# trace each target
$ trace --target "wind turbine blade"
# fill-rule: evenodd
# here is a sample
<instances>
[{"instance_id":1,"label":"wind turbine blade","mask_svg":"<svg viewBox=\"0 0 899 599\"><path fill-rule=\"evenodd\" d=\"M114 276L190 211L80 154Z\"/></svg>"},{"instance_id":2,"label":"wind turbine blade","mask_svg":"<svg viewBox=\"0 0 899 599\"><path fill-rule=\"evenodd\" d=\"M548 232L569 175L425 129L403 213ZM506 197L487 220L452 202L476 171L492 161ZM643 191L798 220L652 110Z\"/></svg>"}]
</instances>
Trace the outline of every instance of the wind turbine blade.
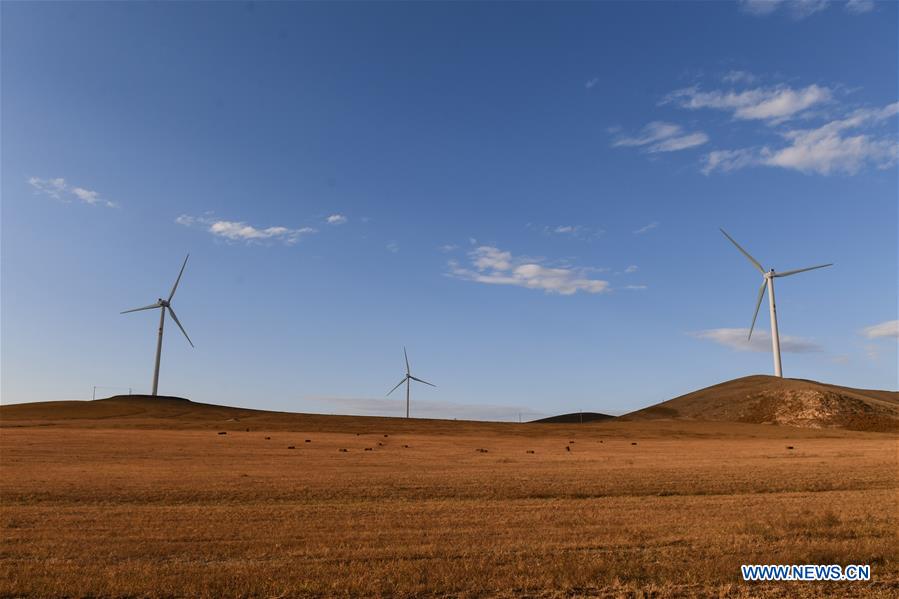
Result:
<instances>
[{"instance_id":1,"label":"wind turbine blade","mask_svg":"<svg viewBox=\"0 0 899 599\"><path fill-rule=\"evenodd\" d=\"M138 308L127 310L119 313L122 314L152 309L161 307L159 306L161 305L157 302L154 304Z\"/></svg>"},{"instance_id":2,"label":"wind turbine blade","mask_svg":"<svg viewBox=\"0 0 899 599\"><path fill-rule=\"evenodd\" d=\"M191 347L195 347L177 317L173 309L169 305L167 308L170 315L177 325L188 341Z\"/></svg>"},{"instance_id":3,"label":"wind turbine blade","mask_svg":"<svg viewBox=\"0 0 899 599\"><path fill-rule=\"evenodd\" d=\"M408 376L411 372L408 357L405 346L404 347L404 354L406 366L406 372Z\"/></svg>"},{"instance_id":4,"label":"wind turbine blade","mask_svg":"<svg viewBox=\"0 0 899 599\"><path fill-rule=\"evenodd\" d=\"M767 281L764 281L760 287L758 296L757 303L749 332L747 341L751 340L751 336L754 328L754 325L757 319L761 304L767 285Z\"/></svg>"},{"instance_id":5,"label":"wind turbine blade","mask_svg":"<svg viewBox=\"0 0 899 599\"><path fill-rule=\"evenodd\" d=\"M722 228L718 229L728 238L747 259L762 273L764 274L765 270L758 261L757 261L743 248Z\"/></svg>"},{"instance_id":6,"label":"wind turbine blade","mask_svg":"<svg viewBox=\"0 0 899 599\"><path fill-rule=\"evenodd\" d=\"M411 375L408 377L415 381L429 385L433 387L436 387L436 385Z\"/></svg>"},{"instance_id":7,"label":"wind turbine blade","mask_svg":"<svg viewBox=\"0 0 899 599\"><path fill-rule=\"evenodd\" d=\"M187 263L189 257L189 253L185 258L178 276L174 284L170 294L168 297L168 301L171 301L176 291L178 285Z\"/></svg>"},{"instance_id":8,"label":"wind turbine blade","mask_svg":"<svg viewBox=\"0 0 899 599\"><path fill-rule=\"evenodd\" d=\"M774 277L784 277L812 270L828 267L833 265L832 262L831 264L827 264L810 267L801 269L798 269L776 273L775 273Z\"/></svg>"},{"instance_id":9,"label":"wind turbine blade","mask_svg":"<svg viewBox=\"0 0 899 599\"><path fill-rule=\"evenodd\" d=\"M405 383L408 377L409 376L405 377L393 388L385 395L389 396L391 394L404 383Z\"/></svg>"}]
</instances>

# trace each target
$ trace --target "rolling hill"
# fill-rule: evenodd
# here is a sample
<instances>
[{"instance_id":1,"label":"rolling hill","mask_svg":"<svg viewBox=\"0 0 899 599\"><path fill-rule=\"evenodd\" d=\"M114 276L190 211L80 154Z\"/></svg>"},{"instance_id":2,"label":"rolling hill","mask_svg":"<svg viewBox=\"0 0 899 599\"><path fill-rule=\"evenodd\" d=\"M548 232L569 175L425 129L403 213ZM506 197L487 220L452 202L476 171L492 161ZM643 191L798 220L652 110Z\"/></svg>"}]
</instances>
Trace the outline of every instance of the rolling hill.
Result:
<instances>
[{"instance_id":1,"label":"rolling hill","mask_svg":"<svg viewBox=\"0 0 899 599\"><path fill-rule=\"evenodd\" d=\"M725 425L775 424L808 429L839 429L855 431L899 432L899 392L855 389L806 380L757 375L728 381L617 417L595 412L564 414L524 424L508 423L311 414L266 411L193 402L178 397L119 396L91 401L60 401L1 405L0 423L3 427L66 426L109 428L253 430L297 430L362 434L375 430L385 433L424 432L431 434L479 434L493 432L513 435L538 436L547 432L550 427L584 430L588 427L600 427L607 432L633 433L639 430L696 428L704 423L715 423L718 429Z\"/></svg>"},{"instance_id":2,"label":"rolling hill","mask_svg":"<svg viewBox=\"0 0 899 599\"><path fill-rule=\"evenodd\" d=\"M532 421L534 423L538 423L543 424L547 423L556 424L575 424L595 422L612 419L616 417L606 414L594 412L576 412L572 413L548 417Z\"/></svg>"},{"instance_id":3,"label":"rolling hill","mask_svg":"<svg viewBox=\"0 0 899 599\"><path fill-rule=\"evenodd\" d=\"M658 404L620 416L619 420L628 421L661 419L719 421L765 424L776 424L807 428L835 428L851 430L888 432L899 431L899 392L848 388L800 379L782 379L771 376L756 375L733 380L692 392Z\"/></svg>"}]
</instances>

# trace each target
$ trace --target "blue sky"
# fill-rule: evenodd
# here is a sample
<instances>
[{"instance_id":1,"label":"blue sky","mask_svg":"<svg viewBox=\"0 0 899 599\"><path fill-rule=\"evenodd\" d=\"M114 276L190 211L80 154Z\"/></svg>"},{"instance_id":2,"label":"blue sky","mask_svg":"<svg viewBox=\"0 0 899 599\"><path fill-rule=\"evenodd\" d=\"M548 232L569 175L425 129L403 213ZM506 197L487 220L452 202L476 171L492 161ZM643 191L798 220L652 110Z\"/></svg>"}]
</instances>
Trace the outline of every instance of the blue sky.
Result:
<instances>
[{"instance_id":1,"label":"blue sky","mask_svg":"<svg viewBox=\"0 0 899 599\"><path fill-rule=\"evenodd\" d=\"M88 398L94 385L150 389L156 313L118 314L167 294L186 252L192 254L173 306L197 347L192 350L170 321L167 326L159 391L207 402L296 411L401 415L401 398L383 396L403 375L402 348L408 346L414 373L439 385L413 390L413 415L497 419L583 410L621 413L733 377L772 371L765 309L751 345L743 343L761 277L717 230L723 226L767 267L783 270L834 261L835 267L778 280L777 296L785 375L854 386L897 389L897 4L860 2L626 3L338 3L266 4L4 3L2 15L2 390L3 402Z\"/></svg>"}]
</instances>

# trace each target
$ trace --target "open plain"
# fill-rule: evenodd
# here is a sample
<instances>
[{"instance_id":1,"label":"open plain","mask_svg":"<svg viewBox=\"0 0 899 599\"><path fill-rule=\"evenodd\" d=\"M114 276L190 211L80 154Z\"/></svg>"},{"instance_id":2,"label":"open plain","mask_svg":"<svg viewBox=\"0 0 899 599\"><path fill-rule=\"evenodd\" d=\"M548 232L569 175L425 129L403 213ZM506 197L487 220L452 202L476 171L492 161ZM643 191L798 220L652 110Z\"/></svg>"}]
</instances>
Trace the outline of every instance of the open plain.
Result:
<instances>
[{"instance_id":1,"label":"open plain","mask_svg":"<svg viewBox=\"0 0 899 599\"><path fill-rule=\"evenodd\" d=\"M181 401L136 399L11 406L2 408L2 554L0 558L0 595L36 597L73 596L453 596L847 596L895 596L899 591L897 552L897 439L891 433L804 429L758 424L661 420L600 422L578 425L485 423L283 414L209 406ZM872 582L751 584L740 581L741 563L827 563L872 565Z\"/></svg>"}]
</instances>

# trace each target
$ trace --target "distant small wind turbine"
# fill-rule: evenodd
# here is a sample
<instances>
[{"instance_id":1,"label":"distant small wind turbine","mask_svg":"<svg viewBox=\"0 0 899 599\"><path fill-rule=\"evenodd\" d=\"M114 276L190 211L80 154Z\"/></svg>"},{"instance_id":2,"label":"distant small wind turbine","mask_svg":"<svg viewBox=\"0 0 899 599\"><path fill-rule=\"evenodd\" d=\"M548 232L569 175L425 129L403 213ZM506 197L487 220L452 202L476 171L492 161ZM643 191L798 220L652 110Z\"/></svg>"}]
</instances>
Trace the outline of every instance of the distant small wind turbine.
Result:
<instances>
[{"instance_id":1,"label":"distant small wind turbine","mask_svg":"<svg viewBox=\"0 0 899 599\"><path fill-rule=\"evenodd\" d=\"M154 309L160 309L160 315L153 381L152 388L152 395L157 396L160 363L166 309L192 347L195 347L181 324L171 306L171 302L185 268L189 255L188 253L183 263L179 274L167 299L159 298L154 304L121 312L121 314Z\"/></svg>"},{"instance_id":2,"label":"distant small wind turbine","mask_svg":"<svg viewBox=\"0 0 899 599\"><path fill-rule=\"evenodd\" d=\"M767 287L768 295L775 376L783 378L781 359L774 291L774 278L789 276L803 272L832 266L832 263L781 272L776 272L773 268L767 271L724 230L720 229L724 236L733 243L740 252L762 273L764 280L759 290L757 303L748 336L750 340L764 294Z\"/></svg>"},{"instance_id":3,"label":"distant small wind turbine","mask_svg":"<svg viewBox=\"0 0 899 599\"><path fill-rule=\"evenodd\" d=\"M413 380L436 388L436 385L411 375L411 372L406 348L404 346L404 353L406 368L406 375L395 387L388 392L387 396L391 395L392 393L404 383L406 383L406 418L410 418L410 387Z\"/></svg>"}]
</instances>

